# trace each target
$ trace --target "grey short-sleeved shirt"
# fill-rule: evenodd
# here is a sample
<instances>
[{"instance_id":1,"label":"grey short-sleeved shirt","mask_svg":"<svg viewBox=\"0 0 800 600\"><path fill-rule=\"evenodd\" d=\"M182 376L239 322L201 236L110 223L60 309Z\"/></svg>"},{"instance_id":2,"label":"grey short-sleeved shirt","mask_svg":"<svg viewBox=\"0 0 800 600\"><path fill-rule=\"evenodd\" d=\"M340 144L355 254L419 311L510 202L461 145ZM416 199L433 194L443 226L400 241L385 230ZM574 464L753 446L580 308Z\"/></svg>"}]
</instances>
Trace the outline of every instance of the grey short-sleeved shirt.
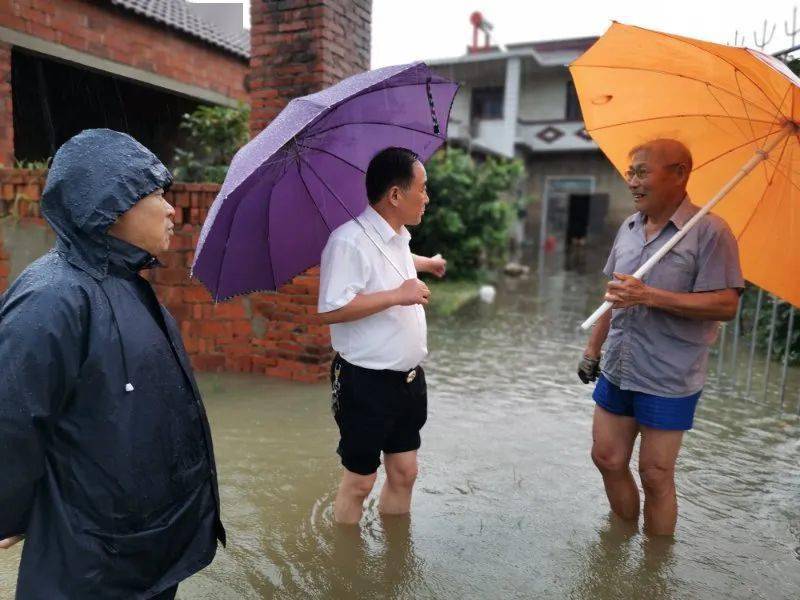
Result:
<instances>
[{"instance_id":1,"label":"grey short-sleeved shirt","mask_svg":"<svg viewBox=\"0 0 800 600\"><path fill-rule=\"evenodd\" d=\"M640 305L629 308L612 310L611 324L601 370L608 380L623 389L668 397L683 397L700 391L705 383L709 347L716 339L719 323L715 321L686 319L660 310ZM716 215L707 214L643 278L643 282L650 286L676 292L698 292L744 287L736 241L727 224ZM649 241L645 241L645 224L643 214L636 212L621 225L603 272L610 278L614 272L632 274L661 247L699 210L687 197L660 233Z\"/></svg>"}]
</instances>

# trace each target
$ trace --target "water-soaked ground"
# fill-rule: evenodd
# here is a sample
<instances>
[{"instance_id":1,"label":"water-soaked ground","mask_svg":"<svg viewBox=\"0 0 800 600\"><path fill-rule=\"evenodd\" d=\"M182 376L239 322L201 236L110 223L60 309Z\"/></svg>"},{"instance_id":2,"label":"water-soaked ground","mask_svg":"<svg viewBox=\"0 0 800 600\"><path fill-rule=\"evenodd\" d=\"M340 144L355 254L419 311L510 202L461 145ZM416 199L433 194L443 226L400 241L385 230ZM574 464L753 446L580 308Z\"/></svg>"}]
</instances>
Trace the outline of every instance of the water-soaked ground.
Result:
<instances>
[{"instance_id":1,"label":"water-soaked ground","mask_svg":"<svg viewBox=\"0 0 800 600\"><path fill-rule=\"evenodd\" d=\"M455 316L430 321L430 357L427 364L430 412L421 450L421 471L411 517L382 520L371 497L360 529L335 527L331 507L339 473L328 387L290 384L256 377L201 376L216 445L229 547L219 552L212 566L181 585L178 599L531 598L608 599L612 598L775 599L800 598L800 421L770 404L733 398L709 386L699 406L694 431L687 435L679 463L678 490L681 515L674 544L649 540L637 530L610 519L600 479L589 459L591 413L590 388L579 384L573 370L584 340L575 327L593 309L602 281L596 277L551 268L550 274L501 283L495 305L472 304ZM0 597L9 598L20 551L0 552Z\"/></svg>"}]
</instances>

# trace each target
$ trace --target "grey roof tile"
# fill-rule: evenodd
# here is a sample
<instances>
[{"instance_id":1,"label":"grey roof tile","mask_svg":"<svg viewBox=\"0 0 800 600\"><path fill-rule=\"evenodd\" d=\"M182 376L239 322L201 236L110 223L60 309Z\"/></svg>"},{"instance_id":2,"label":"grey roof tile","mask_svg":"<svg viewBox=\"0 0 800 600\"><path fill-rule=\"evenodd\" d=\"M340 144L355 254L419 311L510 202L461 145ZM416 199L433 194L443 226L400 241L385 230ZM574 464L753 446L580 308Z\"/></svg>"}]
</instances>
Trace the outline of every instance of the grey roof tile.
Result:
<instances>
[{"instance_id":1,"label":"grey roof tile","mask_svg":"<svg viewBox=\"0 0 800 600\"><path fill-rule=\"evenodd\" d=\"M214 25L203 20L196 15L192 13L184 0L111 0L112 4L124 8L202 40L244 58L249 58L250 53L249 32L243 30L242 34L234 35L223 32Z\"/></svg>"}]
</instances>

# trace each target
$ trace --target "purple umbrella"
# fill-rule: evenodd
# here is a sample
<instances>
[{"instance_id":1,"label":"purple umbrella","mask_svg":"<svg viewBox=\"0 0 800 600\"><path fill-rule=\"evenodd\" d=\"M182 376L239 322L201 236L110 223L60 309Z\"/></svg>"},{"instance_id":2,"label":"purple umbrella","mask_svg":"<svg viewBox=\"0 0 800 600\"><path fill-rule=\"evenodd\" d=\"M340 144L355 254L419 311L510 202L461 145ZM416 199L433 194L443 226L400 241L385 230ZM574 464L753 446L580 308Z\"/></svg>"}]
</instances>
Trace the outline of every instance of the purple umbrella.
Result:
<instances>
[{"instance_id":1,"label":"purple umbrella","mask_svg":"<svg viewBox=\"0 0 800 600\"><path fill-rule=\"evenodd\" d=\"M259 290L274 290L308 268L319 264L321 253L331 231L362 212L367 204L364 176L371 157L389 145L410 148L425 162L445 141L450 110L458 85L431 72L422 62L383 68L356 75L320 92L292 100L270 125L236 153L219 194L204 224L198 244L192 273L206 285L216 301Z\"/></svg>"}]
</instances>

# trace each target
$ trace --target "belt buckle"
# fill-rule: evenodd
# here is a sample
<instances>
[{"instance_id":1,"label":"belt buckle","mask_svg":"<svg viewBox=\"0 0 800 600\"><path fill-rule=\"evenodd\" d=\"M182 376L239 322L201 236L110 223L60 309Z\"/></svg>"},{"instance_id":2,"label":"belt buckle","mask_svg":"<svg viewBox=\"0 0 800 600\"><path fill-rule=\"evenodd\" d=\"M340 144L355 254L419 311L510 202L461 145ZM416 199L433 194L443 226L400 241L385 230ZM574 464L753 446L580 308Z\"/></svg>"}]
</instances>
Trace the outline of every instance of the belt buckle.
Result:
<instances>
[{"instance_id":1,"label":"belt buckle","mask_svg":"<svg viewBox=\"0 0 800 600\"><path fill-rule=\"evenodd\" d=\"M414 381L415 377L416 379L417 373L416 368L410 371L409 371L406 377L406 383L409 384Z\"/></svg>"}]
</instances>

